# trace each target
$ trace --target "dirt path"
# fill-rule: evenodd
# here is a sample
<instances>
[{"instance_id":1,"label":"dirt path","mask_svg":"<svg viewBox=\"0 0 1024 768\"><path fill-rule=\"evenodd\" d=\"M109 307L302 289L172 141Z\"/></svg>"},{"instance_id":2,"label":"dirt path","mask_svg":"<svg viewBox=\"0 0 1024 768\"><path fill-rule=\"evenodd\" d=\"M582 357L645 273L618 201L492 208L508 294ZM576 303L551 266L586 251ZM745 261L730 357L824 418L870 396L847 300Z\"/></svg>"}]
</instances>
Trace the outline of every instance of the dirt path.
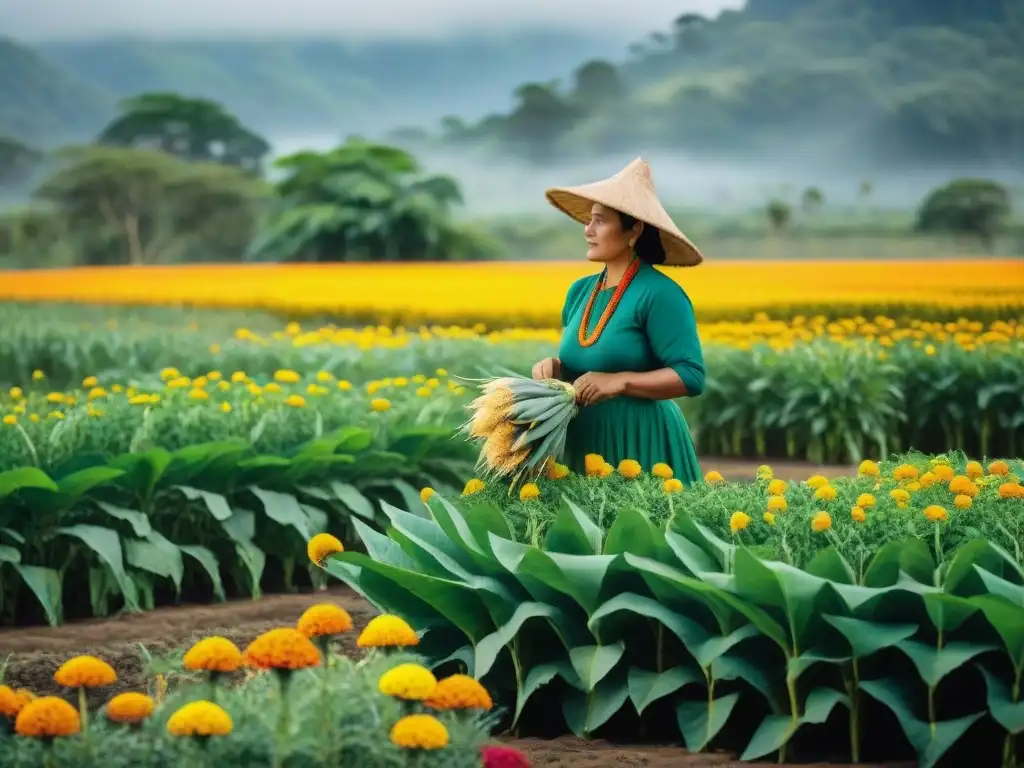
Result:
<instances>
[{"instance_id":1,"label":"dirt path","mask_svg":"<svg viewBox=\"0 0 1024 768\"><path fill-rule=\"evenodd\" d=\"M819 474L831 479L836 477L857 475L857 467L841 465L821 465L803 461L782 461L766 459L762 462L740 459L716 457L699 457L701 467L705 473L712 470L718 470L727 480L746 481L753 480L756 476L758 466L765 464L772 468L774 477L788 481L798 481L805 480L815 474Z\"/></svg>"}]
</instances>

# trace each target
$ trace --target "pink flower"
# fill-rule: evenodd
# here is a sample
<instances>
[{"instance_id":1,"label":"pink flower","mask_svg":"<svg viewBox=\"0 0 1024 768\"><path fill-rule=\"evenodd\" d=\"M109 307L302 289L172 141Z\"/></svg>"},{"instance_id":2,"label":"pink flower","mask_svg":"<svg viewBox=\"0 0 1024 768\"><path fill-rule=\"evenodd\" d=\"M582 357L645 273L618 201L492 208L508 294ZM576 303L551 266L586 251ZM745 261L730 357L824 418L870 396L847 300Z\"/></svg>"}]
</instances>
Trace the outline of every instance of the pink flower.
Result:
<instances>
[{"instance_id":1,"label":"pink flower","mask_svg":"<svg viewBox=\"0 0 1024 768\"><path fill-rule=\"evenodd\" d=\"M482 768L530 768L530 763L526 755L514 748L501 746L489 746L481 748Z\"/></svg>"}]
</instances>

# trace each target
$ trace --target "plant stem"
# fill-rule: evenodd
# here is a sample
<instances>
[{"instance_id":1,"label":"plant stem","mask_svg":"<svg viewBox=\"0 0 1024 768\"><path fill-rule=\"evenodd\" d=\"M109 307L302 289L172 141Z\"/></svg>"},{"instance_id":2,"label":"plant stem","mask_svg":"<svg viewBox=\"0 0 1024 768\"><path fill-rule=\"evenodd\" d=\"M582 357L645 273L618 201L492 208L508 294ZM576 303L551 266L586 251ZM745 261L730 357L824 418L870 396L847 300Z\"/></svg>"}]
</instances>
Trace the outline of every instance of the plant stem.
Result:
<instances>
[{"instance_id":1,"label":"plant stem","mask_svg":"<svg viewBox=\"0 0 1024 768\"><path fill-rule=\"evenodd\" d=\"M79 710L83 740L86 746L88 746L89 737L88 734L88 706L85 687L80 686L78 689L78 696Z\"/></svg>"},{"instance_id":2,"label":"plant stem","mask_svg":"<svg viewBox=\"0 0 1024 768\"><path fill-rule=\"evenodd\" d=\"M860 762L859 716L859 666L858 659L854 658L852 661L852 679L849 691L850 697L850 724L851 758L855 764Z\"/></svg>"},{"instance_id":3,"label":"plant stem","mask_svg":"<svg viewBox=\"0 0 1024 768\"><path fill-rule=\"evenodd\" d=\"M282 768L284 761L284 751L289 729L289 710L287 696L291 674L289 670L278 670L277 675L279 682L279 691L281 699L277 729L274 762L274 768Z\"/></svg>"}]
</instances>

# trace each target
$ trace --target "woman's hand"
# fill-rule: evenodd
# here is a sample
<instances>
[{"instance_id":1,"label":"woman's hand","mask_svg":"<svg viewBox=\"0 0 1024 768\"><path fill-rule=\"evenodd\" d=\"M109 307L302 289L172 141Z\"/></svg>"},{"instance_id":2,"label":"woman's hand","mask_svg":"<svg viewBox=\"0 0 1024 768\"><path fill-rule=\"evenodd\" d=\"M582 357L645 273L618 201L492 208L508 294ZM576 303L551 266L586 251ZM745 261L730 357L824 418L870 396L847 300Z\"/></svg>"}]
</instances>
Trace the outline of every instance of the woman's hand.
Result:
<instances>
[{"instance_id":1,"label":"woman's hand","mask_svg":"<svg viewBox=\"0 0 1024 768\"><path fill-rule=\"evenodd\" d=\"M577 401L580 405L587 406L622 395L626 387L626 380L623 374L590 372L579 377L573 384L577 394Z\"/></svg>"},{"instance_id":2,"label":"woman's hand","mask_svg":"<svg viewBox=\"0 0 1024 768\"><path fill-rule=\"evenodd\" d=\"M554 357L549 357L538 362L533 366L531 375L534 380L551 379L558 378L561 370L561 365L559 359Z\"/></svg>"}]
</instances>

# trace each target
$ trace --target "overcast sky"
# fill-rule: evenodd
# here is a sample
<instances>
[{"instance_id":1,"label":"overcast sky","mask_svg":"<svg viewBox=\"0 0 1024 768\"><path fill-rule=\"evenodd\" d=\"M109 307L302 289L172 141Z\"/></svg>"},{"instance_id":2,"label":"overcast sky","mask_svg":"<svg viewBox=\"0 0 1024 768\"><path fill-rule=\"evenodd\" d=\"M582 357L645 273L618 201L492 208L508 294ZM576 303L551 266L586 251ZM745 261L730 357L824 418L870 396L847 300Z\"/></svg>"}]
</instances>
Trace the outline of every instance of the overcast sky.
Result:
<instances>
[{"instance_id":1,"label":"overcast sky","mask_svg":"<svg viewBox=\"0 0 1024 768\"><path fill-rule=\"evenodd\" d=\"M689 11L713 15L722 9L742 6L742 0L510 0L499 4L490 0L0 0L0 34L27 40L76 39L110 35L180 36L207 35L283 35L310 34L360 38L437 36L456 31L555 26L602 32L622 31L626 44L629 36L664 29L679 14Z\"/></svg>"}]
</instances>

